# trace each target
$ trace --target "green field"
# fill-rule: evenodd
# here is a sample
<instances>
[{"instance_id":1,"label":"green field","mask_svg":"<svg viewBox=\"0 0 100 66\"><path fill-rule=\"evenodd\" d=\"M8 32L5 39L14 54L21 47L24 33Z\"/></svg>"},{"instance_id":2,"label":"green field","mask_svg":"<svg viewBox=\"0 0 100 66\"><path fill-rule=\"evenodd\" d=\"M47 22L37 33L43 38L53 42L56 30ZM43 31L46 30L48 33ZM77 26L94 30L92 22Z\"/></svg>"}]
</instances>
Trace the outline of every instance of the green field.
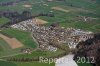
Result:
<instances>
[{"instance_id":1,"label":"green field","mask_svg":"<svg viewBox=\"0 0 100 66\"><path fill-rule=\"evenodd\" d=\"M24 46L20 48L14 49L13 49L2 39L0 39L0 45L3 49L2 53L1 51L0 53L0 57L7 56L8 57L10 55L16 55L22 53L19 51L23 48L31 48L35 49L37 47L35 42L33 40L30 34L30 33L22 31L16 29L12 29L8 28L9 29L4 29L0 32L5 33L9 36L12 37L13 37L19 40ZM24 37L23 38L23 36L24 36ZM2 49L1 48L1 50L2 50Z\"/></svg>"},{"instance_id":2,"label":"green field","mask_svg":"<svg viewBox=\"0 0 100 66\"><path fill-rule=\"evenodd\" d=\"M23 31L15 29L9 28L7 29L2 29L1 33L2 32L5 33L12 37L14 37L24 44L27 48L27 46L30 47L35 48L36 46L36 44L33 40L30 33L28 32Z\"/></svg>"},{"instance_id":3,"label":"green field","mask_svg":"<svg viewBox=\"0 0 100 66\"><path fill-rule=\"evenodd\" d=\"M1 25L6 23L10 20L4 17L3 17L1 18L0 19L0 25Z\"/></svg>"},{"instance_id":4,"label":"green field","mask_svg":"<svg viewBox=\"0 0 100 66\"><path fill-rule=\"evenodd\" d=\"M14 63L18 66L54 66L56 64L52 63L51 64L45 63L33 62L28 62L30 63Z\"/></svg>"},{"instance_id":5,"label":"green field","mask_svg":"<svg viewBox=\"0 0 100 66\"><path fill-rule=\"evenodd\" d=\"M0 66L17 66L17 65L11 62L0 61Z\"/></svg>"},{"instance_id":6,"label":"green field","mask_svg":"<svg viewBox=\"0 0 100 66\"><path fill-rule=\"evenodd\" d=\"M15 55L16 53L16 55L20 53L21 52L19 52L21 48L16 49L12 49L4 40L0 38L0 58L3 57L9 57L11 55Z\"/></svg>"},{"instance_id":7,"label":"green field","mask_svg":"<svg viewBox=\"0 0 100 66\"><path fill-rule=\"evenodd\" d=\"M3 50L3 47L1 45L0 47L0 52L4 51Z\"/></svg>"},{"instance_id":8,"label":"green field","mask_svg":"<svg viewBox=\"0 0 100 66\"><path fill-rule=\"evenodd\" d=\"M93 66L91 64L85 63L80 63L77 65L82 66Z\"/></svg>"},{"instance_id":9,"label":"green field","mask_svg":"<svg viewBox=\"0 0 100 66\"><path fill-rule=\"evenodd\" d=\"M42 51L38 50L40 51L36 50L38 51L34 51L30 54L21 54L14 56L9 57L5 57L2 59L6 59L15 58L17 59L22 58L27 58L31 59L34 58L38 58L42 56L43 57L47 57L45 58L50 57L52 57L57 56L65 52L65 51L59 49L55 52L46 51Z\"/></svg>"}]
</instances>

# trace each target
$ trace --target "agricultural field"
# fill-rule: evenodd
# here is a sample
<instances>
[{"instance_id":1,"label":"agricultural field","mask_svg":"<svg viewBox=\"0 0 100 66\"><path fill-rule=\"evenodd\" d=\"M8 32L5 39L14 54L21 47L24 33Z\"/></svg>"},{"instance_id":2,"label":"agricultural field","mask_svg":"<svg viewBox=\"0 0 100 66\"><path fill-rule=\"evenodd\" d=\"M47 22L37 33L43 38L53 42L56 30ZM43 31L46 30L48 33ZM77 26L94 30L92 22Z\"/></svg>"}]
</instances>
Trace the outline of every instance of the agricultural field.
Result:
<instances>
[{"instance_id":1,"label":"agricultural field","mask_svg":"<svg viewBox=\"0 0 100 66\"><path fill-rule=\"evenodd\" d=\"M55 51L57 52L44 51L44 52L39 50L35 51L34 51L30 54L21 54L14 56L12 56L8 58L9 57L5 57L2 59L6 59L17 58L15 59L24 58L29 58L29 59L33 58L37 58L41 56L44 57L49 57L47 58L52 57L53 57L61 54L65 52L65 51L58 49L60 50Z\"/></svg>"},{"instance_id":2,"label":"agricultural field","mask_svg":"<svg viewBox=\"0 0 100 66\"><path fill-rule=\"evenodd\" d=\"M15 50L11 49L11 48L4 40L0 38L0 58L3 57L7 56L5 57L7 57L11 55L13 55L17 54L15 55L20 54L20 52L19 54L20 48L16 49L17 50L13 49Z\"/></svg>"},{"instance_id":3,"label":"agricultural field","mask_svg":"<svg viewBox=\"0 0 100 66\"><path fill-rule=\"evenodd\" d=\"M6 23L10 20L4 17L3 17L1 18L0 19L0 25L1 25Z\"/></svg>"},{"instance_id":4,"label":"agricultural field","mask_svg":"<svg viewBox=\"0 0 100 66\"><path fill-rule=\"evenodd\" d=\"M35 48L36 46L35 42L33 41L31 36L30 33L23 31L22 31L15 29L10 28L8 29L2 29L1 33L2 32L5 33L10 36L13 37L14 37L24 44L26 46L30 47ZM23 38L23 36L24 36L24 37Z\"/></svg>"},{"instance_id":5,"label":"agricultural field","mask_svg":"<svg viewBox=\"0 0 100 66\"><path fill-rule=\"evenodd\" d=\"M54 15L54 17L40 16L36 19L38 19L38 21L43 21L45 24L45 26L49 26L51 24L56 22L60 24L60 26L64 27L66 28L71 27L88 31L91 31L95 33L99 33L100 31L100 4L99 0L91 1L93 0L68 0L58 1L56 0L49 2L46 0L25 0L27 1L22 1L16 4L17 5L9 6L0 6L0 11L16 11L20 13L24 12L22 11L27 11L31 12L32 15L35 15L39 13L53 13ZM0 29L0 34L5 34L7 36L14 38L20 42L20 43L24 45L18 48L12 49L6 41L0 37L0 57L1 59L14 58L21 58L26 57L24 58L29 58L33 57L33 58L41 56L49 57L54 56L61 54L61 52L65 52L61 50L59 50L55 53L48 51L35 51L38 47L36 43L31 36L31 33L24 31L12 28L2 28L4 29ZM0 61L0 66L55 66L55 64L54 63L50 64L47 63L47 64L36 62L38 61L28 62L12 62L4 61ZM33 51L32 54L24 54L19 51L24 48L32 48ZM0 26L10 21L11 20L5 17L0 17ZM6 2L15 1L17 0L0 0L0 4L2 2ZM90 65L81 64L77 64L80 66L88 66ZM89 17L89 19L87 20L84 19L84 17Z\"/></svg>"}]
</instances>

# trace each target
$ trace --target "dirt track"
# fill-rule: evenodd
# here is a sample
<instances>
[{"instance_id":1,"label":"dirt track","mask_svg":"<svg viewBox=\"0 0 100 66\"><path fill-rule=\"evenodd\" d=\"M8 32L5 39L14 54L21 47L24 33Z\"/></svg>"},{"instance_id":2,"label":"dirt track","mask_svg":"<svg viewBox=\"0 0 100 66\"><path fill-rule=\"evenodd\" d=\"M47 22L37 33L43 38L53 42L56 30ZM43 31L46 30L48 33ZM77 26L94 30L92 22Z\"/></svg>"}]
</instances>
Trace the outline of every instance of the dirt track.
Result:
<instances>
[{"instance_id":1,"label":"dirt track","mask_svg":"<svg viewBox=\"0 0 100 66\"><path fill-rule=\"evenodd\" d=\"M2 34L0 34L0 37L6 41L12 49L17 49L15 48L23 47L23 44L20 42L15 38L10 38Z\"/></svg>"},{"instance_id":2,"label":"dirt track","mask_svg":"<svg viewBox=\"0 0 100 66\"><path fill-rule=\"evenodd\" d=\"M60 7L52 7L52 9L65 12L71 12L68 10L64 9Z\"/></svg>"},{"instance_id":3,"label":"dirt track","mask_svg":"<svg viewBox=\"0 0 100 66\"><path fill-rule=\"evenodd\" d=\"M25 4L27 5L22 5L27 8L31 8L33 6L29 5Z\"/></svg>"}]
</instances>

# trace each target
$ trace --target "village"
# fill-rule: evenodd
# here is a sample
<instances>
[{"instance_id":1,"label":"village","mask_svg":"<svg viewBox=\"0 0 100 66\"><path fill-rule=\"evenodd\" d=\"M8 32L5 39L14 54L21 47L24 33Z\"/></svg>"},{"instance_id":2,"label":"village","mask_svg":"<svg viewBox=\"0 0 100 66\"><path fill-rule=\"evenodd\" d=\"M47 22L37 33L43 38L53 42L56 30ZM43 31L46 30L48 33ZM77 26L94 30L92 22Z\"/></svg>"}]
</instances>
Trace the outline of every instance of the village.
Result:
<instances>
[{"instance_id":1,"label":"village","mask_svg":"<svg viewBox=\"0 0 100 66\"><path fill-rule=\"evenodd\" d=\"M80 29L71 28L73 27L67 28L63 27L59 26L59 25L58 23L54 23L49 26L48 27L43 25L43 23L38 23L38 20L36 18L32 18L34 19L31 19L24 21L21 22L10 26L13 28L17 28L18 30L22 30L31 32L31 36L34 38L38 45L38 47L44 50L46 50L53 51L53 52L57 51L57 49L56 45L59 45L64 44L69 46L69 48L73 49L71 48L76 48L77 44L82 41L86 41L86 40L94 37L94 36L93 32L89 31L85 31ZM44 23L45 25L45 22Z\"/></svg>"},{"instance_id":2,"label":"village","mask_svg":"<svg viewBox=\"0 0 100 66\"><path fill-rule=\"evenodd\" d=\"M100 40L100 0L0 0L0 66L67 66L100 66ZM51 63L52 60L51 59L57 59ZM46 59L50 59L50 61L49 63ZM44 60L42 63L41 60ZM47 63L44 62L46 61Z\"/></svg>"}]
</instances>

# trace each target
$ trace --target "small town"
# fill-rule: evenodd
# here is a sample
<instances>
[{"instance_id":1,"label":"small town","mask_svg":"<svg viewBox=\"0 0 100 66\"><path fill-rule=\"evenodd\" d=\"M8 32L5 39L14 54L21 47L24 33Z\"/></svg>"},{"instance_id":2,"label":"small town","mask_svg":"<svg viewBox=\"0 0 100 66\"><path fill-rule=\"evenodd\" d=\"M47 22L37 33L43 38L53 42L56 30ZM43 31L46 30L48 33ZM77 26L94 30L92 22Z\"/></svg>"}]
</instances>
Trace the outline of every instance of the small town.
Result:
<instances>
[{"instance_id":1,"label":"small town","mask_svg":"<svg viewBox=\"0 0 100 66\"><path fill-rule=\"evenodd\" d=\"M69 48L75 48L78 43L82 41L85 41L86 40L94 37L93 32L89 31L85 31L80 29L70 28L66 28L59 26L59 24L58 23L54 23L47 27L37 23L36 21L38 20L35 19L31 19L24 21L17 24L12 25L11 27L13 28L17 28L17 29L31 32L32 35L34 39L36 39L37 44L38 42L39 48L44 49L46 49L51 51L55 51L58 49L50 44L52 43L56 45L57 44L65 44L69 46Z\"/></svg>"}]
</instances>

